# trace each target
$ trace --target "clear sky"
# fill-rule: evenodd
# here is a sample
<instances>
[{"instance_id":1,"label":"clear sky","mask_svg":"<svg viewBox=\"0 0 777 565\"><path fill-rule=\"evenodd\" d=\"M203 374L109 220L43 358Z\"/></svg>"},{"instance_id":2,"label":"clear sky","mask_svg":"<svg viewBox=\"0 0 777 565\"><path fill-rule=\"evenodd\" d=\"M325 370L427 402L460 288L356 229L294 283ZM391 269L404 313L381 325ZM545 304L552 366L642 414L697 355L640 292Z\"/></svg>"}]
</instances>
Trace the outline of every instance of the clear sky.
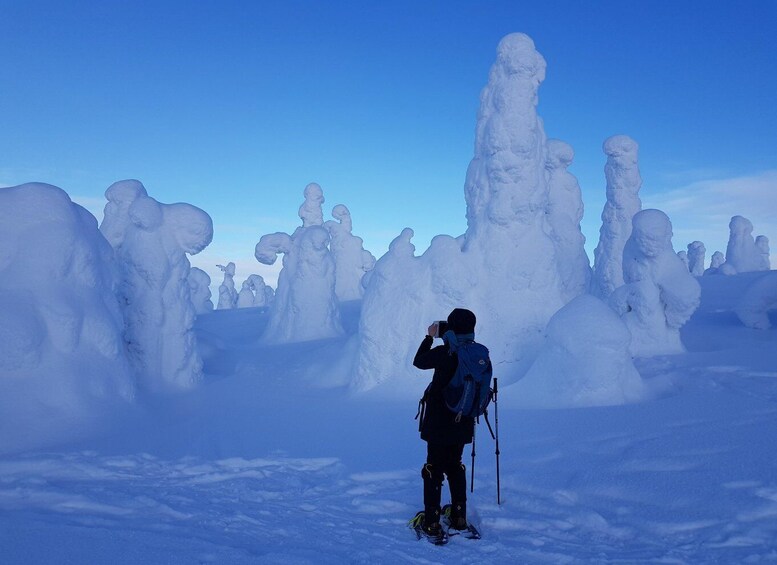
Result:
<instances>
[{"instance_id":1,"label":"clear sky","mask_svg":"<svg viewBox=\"0 0 777 565\"><path fill-rule=\"evenodd\" d=\"M252 256L261 234L295 229L305 184L316 181L324 188L326 217L336 203L346 204L352 212L355 232L378 257L404 226L413 227L419 254L436 233L458 235L466 229L463 178L472 155L478 99L502 36L517 31L529 34L549 65L538 103L548 136L568 141L577 153L570 171L579 178L586 207L583 227L590 255L597 242L605 188L602 140L614 134L628 134L639 142L643 206L665 209L673 221L677 251L694 239L704 240L708 251L725 250L730 216L740 213L754 221L756 234L767 234L777 248L777 1L558 1L384 2L356 1L153 2L0 0L0 186L40 180L59 186L101 218L105 189L116 180L138 178L159 202L188 202L206 210L214 219L215 237L210 247L191 261L217 278L216 263L236 262L238 286L250 273L268 274Z\"/></svg>"}]
</instances>

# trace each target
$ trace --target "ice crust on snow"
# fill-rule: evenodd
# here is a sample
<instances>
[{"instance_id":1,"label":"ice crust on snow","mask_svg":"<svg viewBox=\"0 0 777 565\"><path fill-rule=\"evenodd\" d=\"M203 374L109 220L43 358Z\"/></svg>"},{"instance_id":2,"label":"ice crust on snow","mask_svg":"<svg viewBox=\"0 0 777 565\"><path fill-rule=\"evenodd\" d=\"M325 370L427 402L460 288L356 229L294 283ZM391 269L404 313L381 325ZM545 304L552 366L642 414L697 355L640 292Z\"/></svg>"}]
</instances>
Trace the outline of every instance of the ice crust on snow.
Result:
<instances>
[{"instance_id":1,"label":"ice crust on snow","mask_svg":"<svg viewBox=\"0 0 777 565\"><path fill-rule=\"evenodd\" d=\"M629 350L631 335L624 322L602 300L587 294L576 298L566 305L552 317L545 331L545 338L537 358L524 378L511 388L511 393L520 405L536 408L555 408L616 405L639 401L643 398L644 390L642 380L633 363Z\"/></svg>"},{"instance_id":2,"label":"ice crust on snow","mask_svg":"<svg viewBox=\"0 0 777 565\"><path fill-rule=\"evenodd\" d=\"M577 217L581 207L576 180L565 169L572 156L570 147L554 142L549 145L536 110L538 88L545 76L545 62L528 36L518 33L502 38L482 96L477 120L475 151L466 174L465 189L467 232L458 238L442 235L435 237L428 250L416 258L411 240L413 232L406 228L394 241L389 252L378 260L366 286L360 322L358 357L354 387L368 390L392 378L393 385L419 387L418 375L410 365L419 342L430 322L445 318L454 307L467 307L478 315L477 339L488 346L506 384L521 377L531 364L548 320L579 288L586 271L577 271L573 264L581 264L585 253Z\"/></svg>"},{"instance_id":3,"label":"ice crust on snow","mask_svg":"<svg viewBox=\"0 0 777 565\"><path fill-rule=\"evenodd\" d=\"M209 275L203 270L196 267L191 267L188 277L188 281L190 290L190 297L196 314L202 314L210 312L214 310L214 305L211 299L212 295L210 288L211 280Z\"/></svg>"},{"instance_id":4,"label":"ice crust on snow","mask_svg":"<svg viewBox=\"0 0 777 565\"><path fill-rule=\"evenodd\" d=\"M122 336L123 322L115 292L117 275L112 248L98 228L96 219L58 187L41 183L30 183L0 189L0 362L0 429L7 430L16 417L51 420L60 413L73 417L88 415L99 403L133 398L134 393L133 379Z\"/></svg>"},{"instance_id":5,"label":"ice crust on snow","mask_svg":"<svg viewBox=\"0 0 777 565\"><path fill-rule=\"evenodd\" d=\"M219 296L217 310L233 309L237 307L238 297L238 293L235 286L234 277L236 270L234 262L230 262L226 265L216 265L224 274L224 278L218 290Z\"/></svg>"},{"instance_id":6,"label":"ice crust on snow","mask_svg":"<svg viewBox=\"0 0 777 565\"><path fill-rule=\"evenodd\" d=\"M695 276L702 276L704 272L706 249L702 241L695 241L687 245L687 250L688 266L691 273Z\"/></svg>"},{"instance_id":7,"label":"ice crust on snow","mask_svg":"<svg viewBox=\"0 0 777 565\"><path fill-rule=\"evenodd\" d=\"M329 247L335 262L335 290L338 300L342 302L361 299L363 297L364 289L361 283L365 273L374 268L376 261L374 256L363 248L363 239L352 234L352 217L346 205L338 204L332 209L332 215L336 221L328 220L324 225L329 232L331 239Z\"/></svg>"},{"instance_id":8,"label":"ice crust on snow","mask_svg":"<svg viewBox=\"0 0 777 565\"><path fill-rule=\"evenodd\" d=\"M305 201L298 212L304 224L291 235L280 232L262 236L255 248L255 257L261 263L271 265L276 261L278 254L283 254L283 266L279 274L277 288L270 312L270 318L263 336L264 343L291 343L336 337L343 334L335 288L335 261L329 249L330 236L323 224L321 205L324 200L321 186L311 182L304 190Z\"/></svg>"},{"instance_id":9,"label":"ice crust on snow","mask_svg":"<svg viewBox=\"0 0 777 565\"><path fill-rule=\"evenodd\" d=\"M617 135L606 139L602 147L608 159L605 166L606 186L606 201L601 218L600 238L594 253L594 263L592 283L592 294L606 299L613 291L624 283L622 263L624 247L631 234L633 216L641 210L642 205L638 194L642 183L638 165L638 144L628 136Z\"/></svg>"},{"instance_id":10,"label":"ice crust on snow","mask_svg":"<svg viewBox=\"0 0 777 565\"><path fill-rule=\"evenodd\" d=\"M202 378L202 362L198 354L193 328L196 312L190 296L189 275L191 268L187 255L199 253L211 242L213 235L212 219L203 210L186 203L163 204L148 196L145 190L132 190L136 197L127 207L113 209L114 194L127 194L126 186L138 188L138 181L123 181L110 186L105 193L108 201L104 224L110 215L112 221L104 230L117 233L115 251L121 280L118 292L123 309L125 328L124 337L134 371L144 389L153 392L168 392L191 387ZM123 226L124 232L119 236L115 226ZM127 218L120 217L126 212Z\"/></svg>"},{"instance_id":11,"label":"ice crust on snow","mask_svg":"<svg viewBox=\"0 0 777 565\"><path fill-rule=\"evenodd\" d=\"M636 356L646 356L679 353L685 351L680 339L679 329L690 317L699 305L701 289L697 281L674 251L672 244L672 225L666 214L659 210L649 209L638 212L633 218L633 229L623 251L623 278L625 284L615 289L610 298L610 303L621 316L632 334L631 353Z\"/></svg>"},{"instance_id":12,"label":"ice crust on snow","mask_svg":"<svg viewBox=\"0 0 777 565\"><path fill-rule=\"evenodd\" d=\"M742 323L749 328L766 330L771 327L768 313L777 308L777 270L765 274L748 286L739 300L735 312Z\"/></svg>"}]
</instances>

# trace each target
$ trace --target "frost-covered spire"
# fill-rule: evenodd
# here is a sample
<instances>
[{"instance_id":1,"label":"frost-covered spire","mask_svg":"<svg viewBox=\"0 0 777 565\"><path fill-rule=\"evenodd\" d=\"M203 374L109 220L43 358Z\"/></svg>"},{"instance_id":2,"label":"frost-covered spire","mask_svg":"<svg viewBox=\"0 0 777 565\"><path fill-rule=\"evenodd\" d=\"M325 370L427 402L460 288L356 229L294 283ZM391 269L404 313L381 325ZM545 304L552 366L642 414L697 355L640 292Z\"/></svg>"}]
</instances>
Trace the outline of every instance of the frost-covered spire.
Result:
<instances>
[{"instance_id":1,"label":"frost-covered spire","mask_svg":"<svg viewBox=\"0 0 777 565\"><path fill-rule=\"evenodd\" d=\"M702 241L695 241L687 245L687 253L689 264L689 269L692 274L696 276L702 276L704 272L706 249Z\"/></svg>"},{"instance_id":2,"label":"frost-covered spire","mask_svg":"<svg viewBox=\"0 0 777 565\"><path fill-rule=\"evenodd\" d=\"M488 83L481 93L481 102L477 121L474 158L469 165L465 187L468 226L467 246L495 231L521 233L522 227L535 224L537 214L541 212L545 202L544 167L543 151L545 135L536 111L539 85L545 78L546 60L536 51L533 41L526 34L514 33L503 38L497 49L497 58L490 71Z\"/></svg>"},{"instance_id":3,"label":"frost-covered spire","mask_svg":"<svg viewBox=\"0 0 777 565\"><path fill-rule=\"evenodd\" d=\"M299 210L299 216L303 222L303 227L307 227L324 224L323 217L322 206L325 200L321 186L315 183L309 183L304 190L304 201Z\"/></svg>"},{"instance_id":4,"label":"frost-covered spire","mask_svg":"<svg viewBox=\"0 0 777 565\"><path fill-rule=\"evenodd\" d=\"M584 210L580 188L577 179L567 170L574 157L574 150L568 143L554 139L549 139L546 144L546 163L548 190L547 218L552 230L552 237L554 242L558 269L565 292L565 298L569 300L587 291L590 282L591 272L589 260L584 248L585 238L580 228Z\"/></svg>"},{"instance_id":5,"label":"frost-covered spire","mask_svg":"<svg viewBox=\"0 0 777 565\"><path fill-rule=\"evenodd\" d=\"M364 291L361 282L364 274L373 268L376 260L374 256L363 248L363 239L352 234L352 217L346 205L337 204L332 211L332 215L337 221L328 221L323 225L329 232L331 237L330 248L335 261L336 269L336 294L339 301L348 301L361 299Z\"/></svg>"},{"instance_id":6,"label":"frost-covered spire","mask_svg":"<svg viewBox=\"0 0 777 565\"><path fill-rule=\"evenodd\" d=\"M595 259L592 287L593 294L605 298L624 282L622 269L623 249L632 232L632 217L641 210L641 201L638 195L642 182L638 165L638 144L628 136L618 135L608 138L602 146L607 158L605 169L607 200L602 213L602 225L600 229L600 238L594 253Z\"/></svg>"},{"instance_id":7,"label":"frost-covered spire","mask_svg":"<svg viewBox=\"0 0 777 565\"><path fill-rule=\"evenodd\" d=\"M753 235L753 223L745 217L737 215L732 217L729 226L730 231L725 258L725 262L721 267L721 272L725 274L731 274L761 270L762 260L760 251L756 248L756 244Z\"/></svg>"}]
</instances>

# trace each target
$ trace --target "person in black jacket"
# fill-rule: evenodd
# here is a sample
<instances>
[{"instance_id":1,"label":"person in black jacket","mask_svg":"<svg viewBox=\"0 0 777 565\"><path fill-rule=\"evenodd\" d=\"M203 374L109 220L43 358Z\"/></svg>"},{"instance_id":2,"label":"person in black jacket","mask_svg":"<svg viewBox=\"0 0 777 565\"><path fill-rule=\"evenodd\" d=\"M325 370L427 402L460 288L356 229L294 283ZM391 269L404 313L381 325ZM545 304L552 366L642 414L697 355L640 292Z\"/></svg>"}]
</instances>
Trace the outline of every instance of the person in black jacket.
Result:
<instances>
[{"instance_id":1,"label":"person in black jacket","mask_svg":"<svg viewBox=\"0 0 777 565\"><path fill-rule=\"evenodd\" d=\"M422 469L424 501L424 531L432 536L441 533L440 516L441 490L443 479L447 477L451 498L451 526L457 529L466 529L466 473L462 458L464 445L472 442L474 429L474 418L462 417L457 423L456 416L445 404L443 390L454 375L458 362L456 353L451 351L445 338L443 345L432 348L433 341L438 332L437 322L428 327L427 335L420 345L413 361L414 366L423 370L434 369L432 380L421 401L425 403L420 428L421 438L427 442L427 460ZM459 339L473 339L476 320L474 313L466 309L456 308L447 316L448 331L452 331Z\"/></svg>"}]
</instances>

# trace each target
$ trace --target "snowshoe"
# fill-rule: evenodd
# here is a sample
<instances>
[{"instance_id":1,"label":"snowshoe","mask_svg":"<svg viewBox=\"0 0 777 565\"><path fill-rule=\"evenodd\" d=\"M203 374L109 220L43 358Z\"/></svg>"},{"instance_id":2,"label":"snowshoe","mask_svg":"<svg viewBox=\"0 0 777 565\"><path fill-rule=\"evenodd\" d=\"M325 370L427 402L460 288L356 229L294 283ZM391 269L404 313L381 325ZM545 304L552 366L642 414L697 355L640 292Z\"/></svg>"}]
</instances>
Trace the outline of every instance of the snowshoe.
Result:
<instances>
[{"instance_id":1,"label":"snowshoe","mask_svg":"<svg viewBox=\"0 0 777 565\"><path fill-rule=\"evenodd\" d=\"M449 539L448 533L439 522L427 525L424 522L424 511L420 511L409 521L408 525L415 533L418 540L425 538L431 543L438 545L445 545Z\"/></svg>"},{"instance_id":2,"label":"snowshoe","mask_svg":"<svg viewBox=\"0 0 777 565\"><path fill-rule=\"evenodd\" d=\"M462 535L464 537L468 539L481 539L481 535L478 529L472 524L467 521L463 516L458 518L455 523L452 523L451 517L452 509L452 505L448 504L441 509L442 522L446 527L448 536Z\"/></svg>"}]
</instances>

